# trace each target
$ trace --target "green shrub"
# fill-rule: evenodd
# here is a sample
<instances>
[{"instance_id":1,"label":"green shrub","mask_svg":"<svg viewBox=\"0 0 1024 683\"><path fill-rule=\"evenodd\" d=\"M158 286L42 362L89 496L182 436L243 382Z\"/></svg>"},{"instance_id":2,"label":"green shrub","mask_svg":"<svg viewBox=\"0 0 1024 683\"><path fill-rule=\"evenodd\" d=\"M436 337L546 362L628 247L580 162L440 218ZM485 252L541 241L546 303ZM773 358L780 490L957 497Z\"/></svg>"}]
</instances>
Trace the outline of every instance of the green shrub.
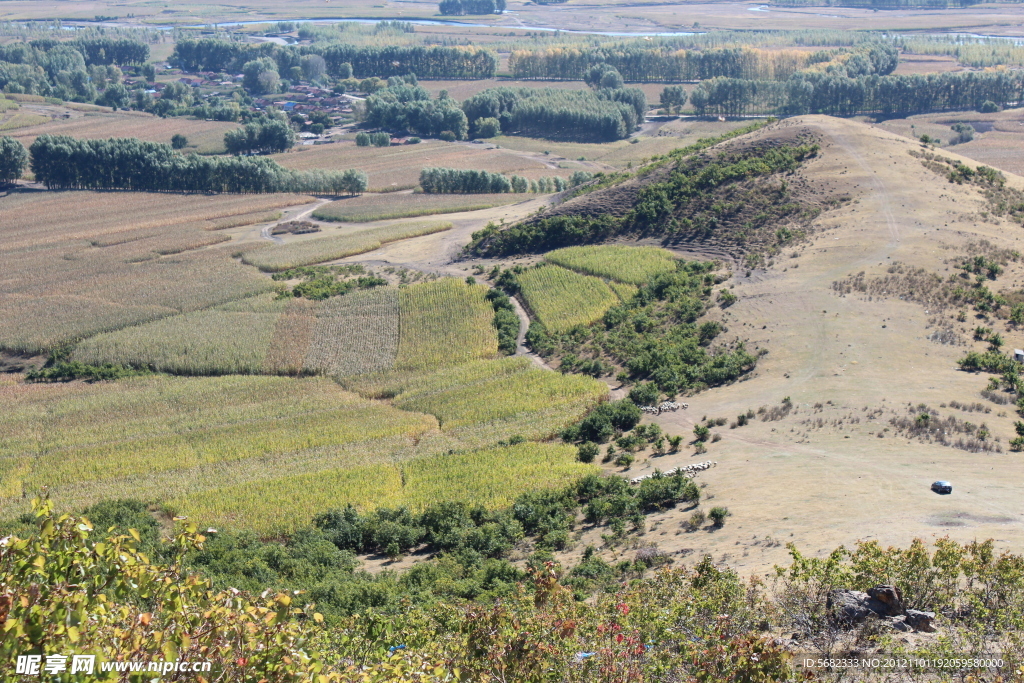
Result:
<instances>
[{"instance_id":1,"label":"green shrub","mask_svg":"<svg viewBox=\"0 0 1024 683\"><path fill-rule=\"evenodd\" d=\"M711 509L708 515L710 519L714 522L715 526L723 526L726 518L731 514L726 507L716 506Z\"/></svg>"},{"instance_id":2,"label":"green shrub","mask_svg":"<svg viewBox=\"0 0 1024 683\"><path fill-rule=\"evenodd\" d=\"M578 461L585 463L592 463L595 459L599 452L599 446L595 443L587 441L579 445L578 450Z\"/></svg>"}]
</instances>

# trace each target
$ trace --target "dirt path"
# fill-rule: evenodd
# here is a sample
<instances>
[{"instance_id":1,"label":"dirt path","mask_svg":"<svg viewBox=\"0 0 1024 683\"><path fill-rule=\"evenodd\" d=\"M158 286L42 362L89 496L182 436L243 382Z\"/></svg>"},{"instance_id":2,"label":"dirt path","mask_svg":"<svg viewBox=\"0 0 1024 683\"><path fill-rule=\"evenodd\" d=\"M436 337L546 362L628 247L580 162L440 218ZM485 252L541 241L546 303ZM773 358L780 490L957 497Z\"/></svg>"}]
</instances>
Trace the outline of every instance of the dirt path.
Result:
<instances>
[{"instance_id":1,"label":"dirt path","mask_svg":"<svg viewBox=\"0 0 1024 683\"><path fill-rule=\"evenodd\" d=\"M519 332L517 338L517 347L514 355L527 357L531 359L535 365L544 369L553 371L554 369L549 365L537 354L529 350L525 342L526 334L530 324L530 320L528 315L516 297L510 297L511 302L520 320Z\"/></svg>"},{"instance_id":2,"label":"dirt path","mask_svg":"<svg viewBox=\"0 0 1024 683\"><path fill-rule=\"evenodd\" d=\"M272 234L273 229L283 223L301 220L307 217L320 207L332 201L331 199L320 199L312 204L305 204L287 208L282 213L282 218L275 222L267 225L262 228L260 232L260 238L279 244L283 244L283 239ZM299 213L289 216L286 213L298 209Z\"/></svg>"}]
</instances>

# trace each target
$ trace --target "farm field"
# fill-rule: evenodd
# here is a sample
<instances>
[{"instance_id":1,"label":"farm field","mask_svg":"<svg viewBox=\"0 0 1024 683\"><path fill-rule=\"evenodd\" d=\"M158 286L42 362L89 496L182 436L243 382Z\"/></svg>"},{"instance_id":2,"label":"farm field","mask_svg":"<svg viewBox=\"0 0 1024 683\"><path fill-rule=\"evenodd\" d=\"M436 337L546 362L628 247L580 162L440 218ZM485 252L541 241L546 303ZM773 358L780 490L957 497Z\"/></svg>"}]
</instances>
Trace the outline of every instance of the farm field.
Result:
<instances>
[{"instance_id":1,"label":"farm field","mask_svg":"<svg viewBox=\"0 0 1024 683\"><path fill-rule=\"evenodd\" d=\"M49 121L48 117L25 111L10 110L7 116L0 117L0 132L9 133L9 132L37 125Z\"/></svg>"},{"instance_id":2,"label":"farm field","mask_svg":"<svg viewBox=\"0 0 1024 683\"><path fill-rule=\"evenodd\" d=\"M528 308L547 329L553 332L564 332L578 325L587 325L596 321L611 307L619 303L620 299L610 287L600 278L582 274L554 265L542 265L526 270L518 276L523 297Z\"/></svg>"},{"instance_id":3,"label":"farm field","mask_svg":"<svg viewBox=\"0 0 1024 683\"><path fill-rule=\"evenodd\" d=\"M224 134L239 127L237 123L199 120L188 118L162 118L142 112L90 112L67 119L61 119L20 128L12 135L28 148L38 135L44 134L69 136L87 139L103 139L113 137L132 137L147 141L169 144L173 135L182 134L188 138L189 144L186 150L194 150L206 154L225 152L223 141Z\"/></svg>"},{"instance_id":4,"label":"farm field","mask_svg":"<svg viewBox=\"0 0 1024 683\"><path fill-rule=\"evenodd\" d=\"M562 444L527 443L514 446L478 450L455 454L433 454L395 464L382 464L259 481L216 489L198 495L171 500L170 506L177 511L218 524L255 529L260 532L285 531L307 524L315 514L350 503L360 508L407 506L416 510L440 501L461 501L490 506L508 505L518 494L539 488L556 488L597 470L596 466L577 462L575 448Z\"/></svg>"},{"instance_id":5,"label":"farm field","mask_svg":"<svg viewBox=\"0 0 1024 683\"><path fill-rule=\"evenodd\" d=\"M375 250L387 243L409 238L441 232L452 228L452 222L423 222L398 223L377 227L371 227L360 231L337 236L320 237L316 236L293 241L280 245L259 245L252 250L243 252L241 261L267 272L282 271L302 266L326 262Z\"/></svg>"},{"instance_id":6,"label":"farm field","mask_svg":"<svg viewBox=\"0 0 1024 683\"><path fill-rule=\"evenodd\" d=\"M568 247L549 252L544 256L546 261L583 274L613 279L621 283L636 285L643 284L656 274L675 270L676 260L672 253L664 249L647 247L601 245L591 246Z\"/></svg>"},{"instance_id":7,"label":"farm field","mask_svg":"<svg viewBox=\"0 0 1024 683\"><path fill-rule=\"evenodd\" d=\"M470 286L459 280L447 278L404 288L379 287L318 301L299 299L277 299L271 293L86 338L75 349L72 359L91 364L111 363L187 375L260 374L317 374L344 377L388 370L397 364L404 369L428 369L497 355L497 336L492 324L493 310L483 297L486 291L482 285Z\"/></svg>"},{"instance_id":8,"label":"farm field","mask_svg":"<svg viewBox=\"0 0 1024 683\"><path fill-rule=\"evenodd\" d=\"M8 417L0 428L0 461L3 465L1 508L6 516L26 505L22 492L30 497L46 485L57 503L88 500L93 493L129 480L186 478L182 485L213 487L215 481L187 481L189 474L205 468L245 469L268 457L293 454L324 455L347 445L396 437L408 438L436 429L436 420L430 416L395 409L378 402L371 402L345 391L328 379L296 379L267 377L181 378L159 376L134 378L113 383L0 386ZM335 468L349 463L344 456L334 460Z\"/></svg>"},{"instance_id":9,"label":"farm field","mask_svg":"<svg viewBox=\"0 0 1024 683\"><path fill-rule=\"evenodd\" d=\"M425 140L418 144L380 148L356 146L354 142L342 141L334 144L300 148L270 157L285 167L297 170L357 168L367 173L370 191L378 192L413 188L418 185L420 170L426 167L441 167L478 170L525 175L529 172L538 172L542 175L561 175L567 177L571 172L526 156L503 150L490 149L470 143L450 143L437 140Z\"/></svg>"},{"instance_id":10,"label":"farm field","mask_svg":"<svg viewBox=\"0 0 1024 683\"><path fill-rule=\"evenodd\" d=\"M366 194L355 197L341 199L324 205L313 212L312 216L320 220L346 222L365 222L479 210L518 202L526 199L521 195L509 193L505 194L496 194L442 195L418 193L414 194L398 193Z\"/></svg>"},{"instance_id":11,"label":"farm field","mask_svg":"<svg viewBox=\"0 0 1024 683\"><path fill-rule=\"evenodd\" d=\"M192 197L152 194L71 192L67 193L19 193L0 198L0 209L4 216L5 240L0 247L0 348L33 353L97 333L109 331L182 312L194 311L273 289L273 283L234 259L231 245L216 246L228 238L214 229L266 219L273 208L301 202L303 198L291 195ZM51 217L40 225L40 215Z\"/></svg>"}]
</instances>

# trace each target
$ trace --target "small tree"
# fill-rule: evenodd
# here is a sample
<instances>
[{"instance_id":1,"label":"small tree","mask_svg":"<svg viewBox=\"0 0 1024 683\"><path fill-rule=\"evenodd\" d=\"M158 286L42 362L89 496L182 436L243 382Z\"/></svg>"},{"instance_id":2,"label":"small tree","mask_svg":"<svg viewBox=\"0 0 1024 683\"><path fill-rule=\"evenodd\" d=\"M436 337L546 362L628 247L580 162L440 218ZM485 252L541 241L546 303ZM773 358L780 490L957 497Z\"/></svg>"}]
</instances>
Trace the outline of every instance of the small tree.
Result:
<instances>
[{"instance_id":1,"label":"small tree","mask_svg":"<svg viewBox=\"0 0 1024 683\"><path fill-rule=\"evenodd\" d=\"M592 463L595 459L599 452L599 446L595 443L587 441L578 446L578 452L577 456L579 461L585 463Z\"/></svg>"},{"instance_id":2,"label":"small tree","mask_svg":"<svg viewBox=\"0 0 1024 683\"><path fill-rule=\"evenodd\" d=\"M677 452L680 446L683 439L682 435L674 435L668 437L668 439L672 452Z\"/></svg>"},{"instance_id":3,"label":"small tree","mask_svg":"<svg viewBox=\"0 0 1024 683\"><path fill-rule=\"evenodd\" d=\"M3 135L0 139L0 184L12 182L20 178L28 162L28 152L19 140Z\"/></svg>"},{"instance_id":4,"label":"small tree","mask_svg":"<svg viewBox=\"0 0 1024 683\"><path fill-rule=\"evenodd\" d=\"M714 522L715 526L719 527L723 526L726 518L730 513L726 507L720 506L716 506L710 510L709 515L710 519Z\"/></svg>"},{"instance_id":5,"label":"small tree","mask_svg":"<svg viewBox=\"0 0 1024 683\"><path fill-rule=\"evenodd\" d=\"M477 133L478 137L485 138L490 138L499 135L501 131L500 123L498 119L493 117L480 118L476 123Z\"/></svg>"},{"instance_id":6,"label":"small tree","mask_svg":"<svg viewBox=\"0 0 1024 683\"><path fill-rule=\"evenodd\" d=\"M628 468L632 465L635 460L635 457L633 453L626 451L622 451L615 460L615 465L623 467Z\"/></svg>"},{"instance_id":7,"label":"small tree","mask_svg":"<svg viewBox=\"0 0 1024 683\"><path fill-rule=\"evenodd\" d=\"M632 402L638 406L651 406L657 403L659 396L659 392L657 386L651 382L641 382L630 389L628 397Z\"/></svg>"},{"instance_id":8,"label":"small tree","mask_svg":"<svg viewBox=\"0 0 1024 683\"><path fill-rule=\"evenodd\" d=\"M694 427L693 431L696 441L700 442L704 442L708 440L710 436L710 429L705 425L699 424Z\"/></svg>"},{"instance_id":9,"label":"small tree","mask_svg":"<svg viewBox=\"0 0 1024 683\"><path fill-rule=\"evenodd\" d=\"M171 141L172 148L177 150L185 148L188 144L188 140L187 137L181 134L176 134L172 136Z\"/></svg>"}]
</instances>

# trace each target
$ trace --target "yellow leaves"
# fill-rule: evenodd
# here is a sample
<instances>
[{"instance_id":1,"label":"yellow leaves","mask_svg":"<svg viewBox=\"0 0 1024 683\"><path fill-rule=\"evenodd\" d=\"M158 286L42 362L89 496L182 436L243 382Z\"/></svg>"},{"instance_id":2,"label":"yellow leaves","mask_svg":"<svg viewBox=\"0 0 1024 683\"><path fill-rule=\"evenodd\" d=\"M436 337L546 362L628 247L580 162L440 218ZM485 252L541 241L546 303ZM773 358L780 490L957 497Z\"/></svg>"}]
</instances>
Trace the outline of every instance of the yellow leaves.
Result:
<instances>
[{"instance_id":1,"label":"yellow leaves","mask_svg":"<svg viewBox=\"0 0 1024 683\"><path fill-rule=\"evenodd\" d=\"M152 618L152 613L143 613L139 615L138 620L143 626L149 626L151 622Z\"/></svg>"}]
</instances>

